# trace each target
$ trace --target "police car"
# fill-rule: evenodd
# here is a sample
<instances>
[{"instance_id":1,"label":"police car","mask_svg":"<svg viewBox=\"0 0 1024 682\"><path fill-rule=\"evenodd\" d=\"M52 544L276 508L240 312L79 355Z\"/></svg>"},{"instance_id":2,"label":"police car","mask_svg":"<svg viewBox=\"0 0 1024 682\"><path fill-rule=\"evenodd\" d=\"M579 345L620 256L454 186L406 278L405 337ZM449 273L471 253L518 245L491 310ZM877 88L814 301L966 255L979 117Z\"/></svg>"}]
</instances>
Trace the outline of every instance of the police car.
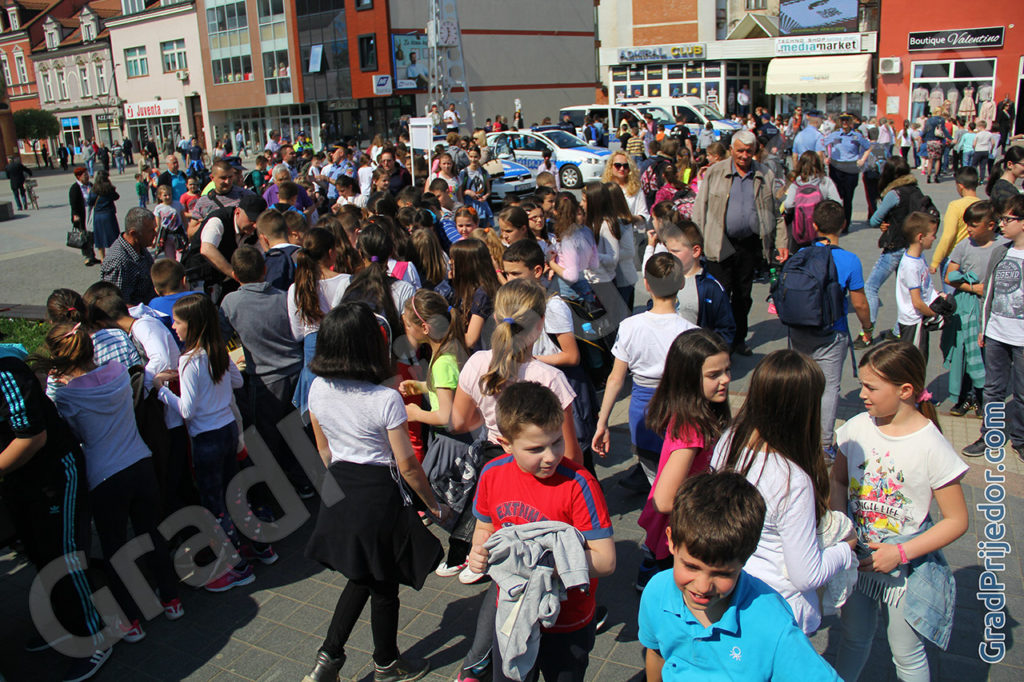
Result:
<instances>
[{"instance_id":1,"label":"police car","mask_svg":"<svg viewBox=\"0 0 1024 682\"><path fill-rule=\"evenodd\" d=\"M532 172L524 165L508 159L496 159L501 162L502 170L501 174L491 174L491 203L502 203L507 196L521 196L532 194L536 188L536 183ZM492 168L488 167L489 173Z\"/></svg>"},{"instance_id":2,"label":"police car","mask_svg":"<svg viewBox=\"0 0 1024 682\"><path fill-rule=\"evenodd\" d=\"M488 144L500 159L512 158L535 173L541 165L544 151L550 150L552 163L556 166L560 186L567 189L581 188L585 183L601 179L609 152L603 148L589 146L577 136L553 126L546 126L535 129L492 133L487 135Z\"/></svg>"},{"instance_id":3,"label":"police car","mask_svg":"<svg viewBox=\"0 0 1024 682\"><path fill-rule=\"evenodd\" d=\"M692 135L696 135L708 122L712 123L715 138L720 140L723 134L728 138L741 127L738 123L723 117L721 113L714 107L694 97L666 97L653 98L625 98L618 100L622 105L636 108L643 112L652 109L659 111L668 111L675 117L681 117L685 122Z\"/></svg>"}]
</instances>

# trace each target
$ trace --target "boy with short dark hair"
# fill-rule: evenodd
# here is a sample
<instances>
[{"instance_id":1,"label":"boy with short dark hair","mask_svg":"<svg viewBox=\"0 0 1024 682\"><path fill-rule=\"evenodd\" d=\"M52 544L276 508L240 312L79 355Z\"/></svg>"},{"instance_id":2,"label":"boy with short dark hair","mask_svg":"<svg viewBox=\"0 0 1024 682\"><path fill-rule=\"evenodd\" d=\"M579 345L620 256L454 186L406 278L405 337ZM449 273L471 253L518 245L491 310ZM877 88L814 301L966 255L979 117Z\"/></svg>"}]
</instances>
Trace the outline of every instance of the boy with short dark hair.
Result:
<instances>
[{"instance_id":1,"label":"boy with short dark hair","mask_svg":"<svg viewBox=\"0 0 1024 682\"><path fill-rule=\"evenodd\" d=\"M795 681L839 681L838 675L816 651L796 623L788 603L768 585L741 569L758 545L767 508L758 490L738 473L707 473L687 478L676 495L666 531L674 567L654 576L643 591L639 614L639 641L647 648L645 665L648 682L708 679Z\"/></svg>"},{"instance_id":2,"label":"boy with short dark hair","mask_svg":"<svg viewBox=\"0 0 1024 682\"><path fill-rule=\"evenodd\" d=\"M439 239L444 249L463 238L455 226L454 213L454 200L447 181L442 178L436 178L428 185L428 191L436 197L441 207L441 212L439 219L441 229L438 234Z\"/></svg>"},{"instance_id":3,"label":"boy with short dark hair","mask_svg":"<svg viewBox=\"0 0 1024 682\"><path fill-rule=\"evenodd\" d=\"M484 544L497 529L541 520L562 522L576 529L582 537L590 575L589 590L572 589L561 606L557 620L551 628L542 628L533 669L520 671L522 680L535 679L538 671L547 680L583 681L595 635L594 619L597 578L610 575L615 569L616 557L612 526L600 485L590 473L572 461L563 459L565 445L562 435L563 409L551 389L532 382L516 382L504 388L497 402L496 415L500 443L508 453L489 462L481 472L473 508L477 521L469 563L471 569L481 573L487 571L490 555ZM504 675L500 648L496 642L492 649L494 681L499 682L510 679Z\"/></svg>"},{"instance_id":4,"label":"boy with short dark hair","mask_svg":"<svg viewBox=\"0 0 1024 682\"><path fill-rule=\"evenodd\" d=\"M840 236L847 225L843 205L833 200L823 200L814 207L812 221L818 239L807 248L830 248L838 282L844 292L844 309L829 330L812 330L796 327L787 327L791 347L812 357L819 365L825 375L825 387L821 402L821 436L826 455L831 459L835 457L834 431L840 393L842 370L850 348L851 337L847 314L851 304L863 330L858 336L866 346L871 345L872 326L866 297L862 263L856 254L839 247Z\"/></svg>"},{"instance_id":5,"label":"boy with short dark hair","mask_svg":"<svg viewBox=\"0 0 1024 682\"><path fill-rule=\"evenodd\" d=\"M296 266L293 256L300 246L290 243L287 220L279 211L269 210L261 214L256 222L256 230L260 244L264 252L266 272L265 281L275 288L285 292L293 282ZM253 278L248 281L258 281Z\"/></svg>"},{"instance_id":6,"label":"boy with short dark hair","mask_svg":"<svg viewBox=\"0 0 1024 682\"><path fill-rule=\"evenodd\" d=\"M309 223L307 218L302 212L289 210L283 214L285 222L287 226L289 243L301 247L303 241L309 230Z\"/></svg>"},{"instance_id":7,"label":"boy with short dark hair","mask_svg":"<svg viewBox=\"0 0 1024 682\"><path fill-rule=\"evenodd\" d=\"M939 312L931 307L943 296L934 290L929 268L923 258L923 253L934 244L938 227L938 219L928 213L917 211L907 216L902 227L908 246L897 269L896 294L900 340L918 347L927 362L929 351L929 329L924 326L924 319L935 317Z\"/></svg>"},{"instance_id":8,"label":"boy with short dark hair","mask_svg":"<svg viewBox=\"0 0 1024 682\"><path fill-rule=\"evenodd\" d=\"M195 292L188 290L185 281L185 274L184 267L176 260L168 258L162 258L155 261L150 270L150 276L157 296L149 301L148 306L159 313L161 321L173 332L172 323L172 309L178 299ZM181 342L174 334L180 346Z\"/></svg>"},{"instance_id":9,"label":"boy with short dark hair","mask_svg":"<svg viewBox=\"0 0 1024 682\"><path fill-rule=\"evenodd\" d=\"M300 191L299 185L291 181L284 181L278 187L278 202L270 208L282 213L290 211L301 212L296 205Z\"/></svg>"},{"instance_id":10,"label":"boy with short dark hair","mask_svg":"<svg viewBox=\"0 0 1024 682\"><path fill-rule=\"evenodd\" d=\"M265 281L265 263L263 255L254 246L242 245L232 254L231 265L241 287L225 296L220 307L225 338L230 338L236 331L242 344L246 362L245 372L249 378L249 407L257 429L270 450L278 459L289 479L303 499L313 496L313 490L277 428L277 423L294 408L291 402L303 363L302 343L293 338L287 310L287 293Z\"/></svg>"}]
</instances>

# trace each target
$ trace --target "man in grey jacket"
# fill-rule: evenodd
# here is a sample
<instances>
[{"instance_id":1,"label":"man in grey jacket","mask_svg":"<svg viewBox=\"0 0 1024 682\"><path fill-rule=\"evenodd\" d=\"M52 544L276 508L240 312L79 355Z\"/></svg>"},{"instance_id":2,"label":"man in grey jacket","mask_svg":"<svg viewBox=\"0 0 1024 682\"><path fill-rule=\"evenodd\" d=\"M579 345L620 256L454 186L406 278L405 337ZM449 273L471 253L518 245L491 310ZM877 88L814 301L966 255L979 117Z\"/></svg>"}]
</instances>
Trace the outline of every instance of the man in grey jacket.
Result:
<instances>
[{"instance_id":1,"label":"man in grey jacket","mask_svg":"<svg viewBox=\"0 0 1024 682\"><path fill-rule=\"evenodd\" d=\"M775 175L755 159L757 140L753 133L744 130L734 134L731 144L731 157L712 165L707 171L695 201L692 218L703 234L707 271L720 282L729 295L736 327L732 351L748 357L752 352L745 342L748 329L748 315L752 304L751 293L755 269L762 258L771 263L773 246L777 253L774 260L781 263L789 257L786 226L774 193Z\"/></svg>"}]
</instances>

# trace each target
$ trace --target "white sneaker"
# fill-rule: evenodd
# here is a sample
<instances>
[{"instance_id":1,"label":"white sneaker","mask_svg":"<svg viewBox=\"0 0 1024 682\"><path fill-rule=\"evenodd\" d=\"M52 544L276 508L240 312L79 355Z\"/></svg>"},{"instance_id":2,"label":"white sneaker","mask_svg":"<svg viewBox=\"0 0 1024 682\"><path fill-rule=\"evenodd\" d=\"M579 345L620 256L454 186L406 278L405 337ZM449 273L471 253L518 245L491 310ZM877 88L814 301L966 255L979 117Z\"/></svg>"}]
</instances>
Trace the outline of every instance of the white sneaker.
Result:
<instances>
[{"instance_id":1,"label":"white sneaker","mask_svg":"<svg viewBox=\"0 0 1024 682\"><path fill-rule=\"evenodd\" d=\"M451 566L446 563L442 562L435 571L435 574L440 577L451 577L459 574L468 567L468 562L464 562L455 566Z\"/></svg>"},{"instance_id":2,"label":"white sneaker","mask_svg":"<svg viewBox=\"0 0 1024 682\"><path fill-rule=\"evenodd\" d=\"M474 584L482 580L486 577L486 574L478 573L471 570L467 565L459 574L459 581L463 584Z\"/></svg>"}]
</instances>

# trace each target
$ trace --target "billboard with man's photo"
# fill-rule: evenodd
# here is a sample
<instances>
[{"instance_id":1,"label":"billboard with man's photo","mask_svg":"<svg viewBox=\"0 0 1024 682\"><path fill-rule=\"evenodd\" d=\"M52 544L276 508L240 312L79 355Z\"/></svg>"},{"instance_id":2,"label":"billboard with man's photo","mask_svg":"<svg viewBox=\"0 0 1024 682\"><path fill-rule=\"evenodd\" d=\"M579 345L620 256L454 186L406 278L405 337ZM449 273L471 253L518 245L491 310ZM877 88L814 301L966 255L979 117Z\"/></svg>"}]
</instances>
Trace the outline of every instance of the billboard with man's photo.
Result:
<instances>
[{"instance_id":1,"label":"billboard with man's photo","mask_svg":"<svg viewBox=\"0 0 1024 682\"><path fill-rule=\"evenodd\" d=\"M417 89L424 90L429 87L429 71L427 38L426 34L392 34L392 49L395 89Z\"/></svg>"}]
</instances>

